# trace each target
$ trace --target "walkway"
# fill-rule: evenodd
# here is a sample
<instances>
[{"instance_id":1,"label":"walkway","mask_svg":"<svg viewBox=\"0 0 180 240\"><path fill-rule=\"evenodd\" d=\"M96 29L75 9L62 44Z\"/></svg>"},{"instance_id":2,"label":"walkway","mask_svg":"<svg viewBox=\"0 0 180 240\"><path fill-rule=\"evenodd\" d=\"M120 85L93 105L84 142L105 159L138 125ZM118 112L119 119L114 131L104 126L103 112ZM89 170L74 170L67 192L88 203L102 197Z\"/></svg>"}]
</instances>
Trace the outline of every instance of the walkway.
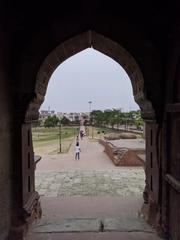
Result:
<instances>
[{"instance_id":1,"label":"walkway","mask_svg":"<svg viewBox=\"0 0 180 240\"><path fill-rule=\"evenodd\" d=\"M76 196L132 196L142 195L144 188L144 172L142 168L137 168L133 169L121 168L123 169L103 170L71 170L67 171L36 172L36 189L39 193L41 195L49 197L53 197Z\"/></svg>"},{"instance_id":2,"label":"walkway","mask_svg":"<svg viewBox=\"0 0 180 240\"><path fill-rule=\"evenodd\" d=\"M42 156L42 160L37 164L37 168L36 171L55 171L64 170L62 171L69 170L94 170L101 169L99 170L112 169L116 169L116 168L113 163L109 160L108 156L103 152L103 148L99 143L98 145L97 140L89 139L86 137L82 140L80 140L81 153L80 154L80 161L75 161L75 155L74 151L75 145L75 141L71 146L68 154L55 154Z\"/></svg>"},{"instance_id":3,"label":"walkway","mask_svg":"<svg viewBox=\"0 0 180 240\"><path fill-rule=\"evenodd\" d=\"M139 167L122 167L120 168L116 167L103 151L104 148L95 140L88 139L87 137L80 141L81 152L80 156L80 160L74 160L74 149L75 143L73 143L68 154L49 155L45 157L38 163L36 173L36 188L40 195L49 197L68 196L138 196L136 195L142 196L144 188L145 177L143 168Z\"/></svg>"}]
</instances>

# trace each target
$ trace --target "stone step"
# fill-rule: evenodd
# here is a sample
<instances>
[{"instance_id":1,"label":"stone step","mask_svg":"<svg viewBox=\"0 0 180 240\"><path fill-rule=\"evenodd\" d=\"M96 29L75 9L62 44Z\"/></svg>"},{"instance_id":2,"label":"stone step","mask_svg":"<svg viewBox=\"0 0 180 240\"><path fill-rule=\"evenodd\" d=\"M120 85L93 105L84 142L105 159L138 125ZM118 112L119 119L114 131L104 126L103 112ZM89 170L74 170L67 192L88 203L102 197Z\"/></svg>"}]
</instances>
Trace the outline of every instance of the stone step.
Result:
<instances>
[{"instance_id":1,"label":"stone step","mask_svg":"<svg viewBox=\"0 0 180 240\"><path fill-rule=\"evenodd\" d=\"M44 233L52 233L71 232L100 232L101 222L99 219L93 218L71 218L69 219L64 219L45 221L42 220L33 228L33 232Z\"/></svg>"},{"instance_id":2,"label":"stone step","mask_svg":"<svg viewBox=\"0 0 180 240\"><path fill-rule=\"evenodd\" d=\"M34 226L33 231L33 232L40 233L56 233L77 232L144 232L151 233L155 232L153 230L144 220L137 217L130 217L126 218L122 217L124 218L107 218L103 219L93 218L70 218L66 219L48 220L41 220Z\"/></svg>"},{"instance_id":3,"label":"stone step","mask_svg":"<svg viewBox=\"0 0 180 240\"><path fill-rule=\"evenodd\" d=\"M146 223L143 219L136 217L123 217L119 218L105 218L103 222L102 223L104 231L110 231L127 232L147 232L152 233L153 231L152 227Z\"/></svg>"}]
</instances>

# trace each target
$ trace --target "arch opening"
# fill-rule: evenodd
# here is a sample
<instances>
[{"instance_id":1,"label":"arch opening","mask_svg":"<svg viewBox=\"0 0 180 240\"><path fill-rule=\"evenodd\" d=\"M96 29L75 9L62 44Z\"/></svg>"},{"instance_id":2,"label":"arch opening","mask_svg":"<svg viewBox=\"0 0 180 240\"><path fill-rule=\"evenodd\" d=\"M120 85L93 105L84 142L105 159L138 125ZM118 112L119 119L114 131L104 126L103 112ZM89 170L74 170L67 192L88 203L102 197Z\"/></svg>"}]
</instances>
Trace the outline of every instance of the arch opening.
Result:
<instances>
[{"instance_id":1,"label":"arch opening","mask_svg":"<svg viewBox=\"0 0 180 240\"><path fill-rule=\"evenodd\" d=\"M36 83L34 92L35 96L30 103L26 112L25 118L25 122L30 122L34 121L38 119L38 115L39 109L44 100L49 80L52 74L59 65L67 59L75 54L84 50L88 48L93 48L98 51L106 55L114 60L121 65L126 72L130 79L132 84L134 98L136 103L138 104L141 110L141 113L144 120L155 120L155 112L151 103L146 96L143 75L137 63L131 54L126 51L125 49L115 42L93 31L87 31L61 44L50 53L42 64L37 74Z\"/></svg>"},{"instance_id":2,"label":"arch opening","mask_svg":"<svg viewBox=\"0 0 180 240\"><path fill-rule=\"evenodd\" d=\"M92 201L94 203L89 203L89 205L95 204L93 208L93 209L97 209L100 200L102 201L102 199L97 199L92 195L96 193L99 198L103 193L104 195L103 185L104 187L107 183L107 179L111 179L111 177L113 182L113 180L114 175L117 179L117 177L123 175L120 173L121 169L123 174L124 174L128 176L127 178L131 179L129 183L130 187L131 185L133 190L133 187L132 181L137 183L136 188L135 186L137 193L140 188L141 188L141 192L142 193L144 186L145 182L144 180L144 173L143 168L138 169L137 173L139 176L132 176L129 175L128 170L124 172L123 171L121 168L115 170L116 166L113 165L111 161L106 154L104 154L102 145L104 143L102 139L101 140L101 144L98 143L96 144L99 145L96 150L95 146L90 141L84 145L83 144L85 140L81 140L79 136L80 145L85 149L82 149L82 154L79 159L83 159L78 163L78 162L74 160L74 155L71 151L66 155L68 155L66 161L67 162L72 164L71 167L75 169L77 172L77 167L79 171L85 170L84 176L80 175L82 176L82 178L87 174L86 179L90 174L91 178L90 176L88 180L88 184L87 186L80 178L76 172L77 176L71 175L72 180L71 180L67 183L70 184L69 190L65 190L68 192L64 192L65 197L67 198L70 196L67 194L72 194L71 197L75 198L77 194L78 195L83 199L79 199L79 202L80 200L82 204L84 204L83 200L84 194L88 193L88 196L94 197ZM114 191L114 195L117 195L117 197L122 197L123 194L130 194L130 192L125 186L125 182L127 181L123 181L119 180L119 182L123 182L125 188L118 192L116 188L120 188L119 187L114 180L116 187L114 186L115 189L111 190L113 189L110 187L106 187L105 192L106 190L106 194L105 199L109 194L109 198L113 201L111 202L116 201L115 205L116 203L117 205L117 200L113 199L113 197L110 192ZM103 183L100 184L91 182L91 179L97 178L97 175L93 176L91 172L92 170L95 172L97 169L103 171L104 170L104 175L109 176L104 179L105 184ZM55 154L57 155L55 156L54 154L53 159L48 158L50 159L44 160L47 162L46 163L51 161L51 166L49 165L51 172L53 169L54 161L55 158L63 161L64 160L62 155ZM139 207L137 199L133 200L133 196L129 196L130 200L128 200L133 202L134 203L130 205L133 206L133 211L132 215L133 217L134 211L137 212ZM75 217L80 216L77 214L88 214L91 216L89 212L83 208L79 210L79 206L76 205L76 211L74 214ZM65 214L67 214L67 210L70 206L67 207L67 203L65 202L61 202L61 206L59 206L59 204L57 209L61 209L61 211L64 206L64 210ZM59 161L59 167L58 164L54 170L59 171L59 175L63 173L69 175L65 172L63 172L63 167ZM52 197L57 197L61 197L61 194L63 194L63 190L61 191L59 187L59 192L57 196L56 196L57 192L55 189L53 194L52 192ZM48 208L47 210L45 206L44 208L44 212L46 217L51 218L51 213L48 214ZM42 185L38 181L37 190L40 194L42 194L42 190L40 186ZM110 212L106 211L107 210L103 209L103 213L106 217L110 216ZM80 166L82 163L84 166L84 161L87 165L85 166L88 167L88 174L86 173L87 169L82 168ZM101 160L108 164L110 164L106 170L106 166L105 169L104 169ZM79 186L79 188L75 187L76 184L73 185L72 181L76 182L80 181ZM43 164L40 163L41 167L37 167L37 170L41 171L42 170L43 172L43 168L41 168ZM81 187L83 190L83 188L88 190L88 186L89 185L90 190L89 192L85 190L84 189L84 193L81 191ZM53 213L57 216L58 215L62 217L62 216L56 209L56 213ZM89 154L91 161L88 162L86 159ZM118 171L113 173L110 171L111 167L116 171L117 170ZM49 198L48 197L48 193L44 193L44 198ZM120 216L122 214L123 210L122 209L121 213L118 212L116 216ZM97 163L95 166L96 169L92 169L91 164L93 167L96 161ZM108 201L105 200L104 205L108 206ZM90 154L96 152L97 157L96 157ZM142 183L142 187L138 187L141 185L136 179L140 180L141 183ZM138 197L143 201L142 194ZM94 188L98 189L99 193L95 192ZM44 177L42 181L42 182L46 182L47 181ZM57 186L57 183L55 179L53 183ZM65 80L66 79L61 79L59 75L60 79L56 79L61 81ZM99 175L98 177L102 180L102 176ZM60 179L59 179L58 183L64 180ZM67 88L63 88L64 91L67 91ZM46 199L45 200L43 198L42 202L44 201L47 203ZM138 179L139 177L140 176L143 176L141 179ZM62 63L59 67L59 69L63 65ZM58 133L58 127L55 132ZM108 158L107 159L102 156L104 155ZM70 65L69 67L69 71L71 71ZM44 169L48 171L48 167ZM121 67L117 64L118 68L120 68ZM74 203L77 204L77 203L74 199ZM81 90L83 90L83 88L81 85ZM91 132L90 135L88 134L91 139ZM102 185L102 189L101 190L100 185ZM84 152L88 153L87 156ZM78 56L72 56L75 58ZM108 58L105 55L104 58ZM125 72L124 75L128 75ZM73 78L71 78L71 82L72 82ZM88 139L85 136L84 139ZM47 156L43 156L44 159ZM75 190L76 188L76 192L72 192ZM110 211L113 209L109 208ZM54 73L58 70L58 67L55 72ZM74 77L74 79L76 79L75 75ZM126 81L130 79L125 79ZM73 148L74 146L74 141L73 143ZM95 184L97 186L93 187ZM71 99L74 100L74 97ZM67 166L64 168L67 169ZM92 138L94 137L96 136L92 136ZM75 171L73 170L71 169L71 171ZM55 80L54 78L52 81ZM109 90L111 91L110 87ZM125 87L124 92L126 89ZM102 68L101 71L103 71ZM54 178L56 178L55 175ZM87 199L84 200L87 201ZM94 211L93 214L95 214ZM78 85L78 80L77 83ZM112 83L113 85L113 80Z\"/></svg>"},{"instance_id":3,"label":"arch opening","mask_svg":"<svg viewBox=\"0 0 180 240\"><path fill-rule=\"evenodd\" d=\"M95 32L91 31L87 31L61 44L49 54L41 66L37 74L36 83L34 92L35 96L30 103L26 112L25 119L24 118L25 123L30 123L37 120L39 115L39 111L40 107L44 100L49 80L50 80L51 76L57 67L63 62L70 57L88 48L93 48L98 51L106 55L114 60L122 66L131 80L134 98L136 102L139 106L141 110L142 118L146 121L155 121L155 112L150 101L147 99L145 91L145 85L142 73L137 63L133 57L123 48L115 42ZM148 187L146 183L144 194L144 199L148 204ZM151 191L153 188L151 185Z\"/></svg>"}]
</instances>

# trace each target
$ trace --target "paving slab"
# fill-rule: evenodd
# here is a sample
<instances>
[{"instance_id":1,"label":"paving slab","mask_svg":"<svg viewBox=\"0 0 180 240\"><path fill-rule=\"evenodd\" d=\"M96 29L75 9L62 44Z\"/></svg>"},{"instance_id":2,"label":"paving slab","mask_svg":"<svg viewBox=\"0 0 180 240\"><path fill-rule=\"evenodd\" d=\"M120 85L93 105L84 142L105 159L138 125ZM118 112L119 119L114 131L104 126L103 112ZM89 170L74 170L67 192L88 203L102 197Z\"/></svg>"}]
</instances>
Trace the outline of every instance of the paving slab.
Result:
<instances>
[{"instance_id":1,"label":"paving slab","mask_svg":"<svg viewBox=\"0 0 180 240\"><path fill-rule=\"evenodd\" d=\"M102 232L96 233L90 232L86 233L88 232L84 233L48 233L46 234L42 233L38 233L27 236L29 237L25 240L160 240L160 238L156 235L154 233L134 232Z\"/></svg>"},{"instance_id":2,"label":"paving slab","mask_svg":"<svg viewBox=\"0 0 180 240\"><path fill-rule=\"evenodd\" d=\"M108 140L108 142L110 142L117 147L127 148L132 149L144 149L145 151L145 140L141 138L137 138L139 139L126 139L112 140Z\"/></svg>"},{"instance_id":3,"label":"paving slab","mask_svg":"<svg viewBox=\"0 0 180 240\"><path fill-rule=\"evenodd\" d=\"M101 222L99 219L93 218L73 218L69 219L65 219L53 220L46 221L42 220L38 223L40 224L36 224L33 229L34 232L43 233L54 233L73 232L99 232L101 228Z\"/></svg>"},{"instance_id":4,"label":"paving slab","mask_svg":"<svg viewBox=\"0 0 180 240\"><path fill-rule=\"evenodd\" d=\"M34 232L45 233L50 233L77 232L105 232L109 231L124 232L143 232L152 233L154 232L152 228L142 219L135 217L129 216L131 217L113 218L107 218L103 219L93 218L72 218L66 219L46 220L42 220L37 224L35 225L33 230Z\"/></svg>"},{"instance_id":5,"label":"paving slab","mask_svg":"<svg viewBox=\"0 0 180 240\"><path fill-rule=\"evenodd\" d=\"M104 232L109 231L127 232L145 232L152 233L154 232L152 228L142 219L136 217L130 216L132 217L114 218L108 218L104 219L103 224L103 228Z\"/></svg>"},{"instance_id":6,"label":"paving slab","mask_svg":"<svg viewBox=\"0 0 180 240\"><path fill-rule=\"evenodd\" d=\"M126 167L113 170L90 170L60 171L42 171L36 172L36 189L41 196L52 197L77 196L75 195L82 196L131 196L140 195L142 197L145 183L145 176L143 168L124 168Z\"/></svg>"}]
</instances>

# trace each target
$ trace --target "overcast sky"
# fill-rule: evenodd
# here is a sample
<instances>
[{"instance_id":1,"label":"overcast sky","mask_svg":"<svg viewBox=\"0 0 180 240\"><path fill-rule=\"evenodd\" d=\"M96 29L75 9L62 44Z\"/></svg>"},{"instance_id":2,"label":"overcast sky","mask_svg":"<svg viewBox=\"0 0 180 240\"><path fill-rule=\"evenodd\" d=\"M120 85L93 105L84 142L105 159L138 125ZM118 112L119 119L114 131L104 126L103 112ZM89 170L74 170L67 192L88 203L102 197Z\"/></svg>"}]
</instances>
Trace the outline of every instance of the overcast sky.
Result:
<instances>
[{"instance_id":1,"label":"overcast sky","mask_svg":"<svg viewBox=\"0 0 180 240\"><path fill-rule=\"evenodd\" d=\"M75 55L64 62L56 69L50 79L44 102L39 110L47 110L50 106L50 110L54 110L57 112L89 112L90 107L88 102L92 100L91 110L98 109L102 110L116 108L120 108L124 111L135 110L139 109L138 105L135 103L132 92L132 86L129 77L120 65L110 58L103 54L91 48L89 48Z\"/></svg>"}]
</instances>

